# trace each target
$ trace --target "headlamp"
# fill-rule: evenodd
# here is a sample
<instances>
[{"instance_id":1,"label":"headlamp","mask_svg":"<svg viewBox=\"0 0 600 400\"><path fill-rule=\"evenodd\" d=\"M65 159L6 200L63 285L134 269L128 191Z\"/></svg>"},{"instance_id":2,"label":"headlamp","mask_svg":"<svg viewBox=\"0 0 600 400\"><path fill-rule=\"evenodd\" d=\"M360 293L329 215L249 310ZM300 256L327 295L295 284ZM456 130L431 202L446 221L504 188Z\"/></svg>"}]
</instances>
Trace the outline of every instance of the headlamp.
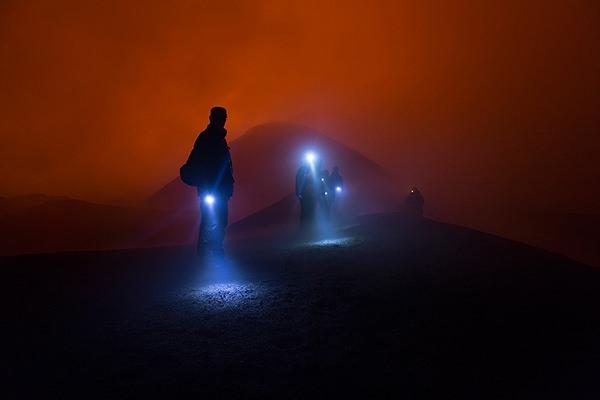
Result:
<instances>
[{"instance_id":1,"label":"headlamp","mask_svg":"<svg viewBox=\"0 0 600 400\"><path fill-rule=\"evenodd\" d=\"M316 161L317 157L315 153L311 151L306 153L305 158L308 163L312 164Z\"/></svg>"},{"instance_id":2,"label":"headlamp","mask_svg":"<svg viewBox=\"0 0 600 400\"><path fill-rule=\"evenodd\" d=\"M204 202L209 206L214 204L216 200L214 196L210 194L207 194L204 198Z\"/></svg>"}]
</instances>

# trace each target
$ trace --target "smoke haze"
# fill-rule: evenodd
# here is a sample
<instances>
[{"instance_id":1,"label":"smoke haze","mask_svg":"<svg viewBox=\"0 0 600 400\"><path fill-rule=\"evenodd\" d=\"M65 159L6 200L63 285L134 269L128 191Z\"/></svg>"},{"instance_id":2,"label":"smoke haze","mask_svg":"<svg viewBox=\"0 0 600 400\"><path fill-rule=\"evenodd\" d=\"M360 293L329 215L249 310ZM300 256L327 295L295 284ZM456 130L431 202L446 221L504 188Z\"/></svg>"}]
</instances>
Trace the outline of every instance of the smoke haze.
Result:
<instances>
[{"instance_id":1,"label":"smoke haze","mask_svg":"<svg viewBox=\"0 0 600 400\"><path fill-rule=\"evenodd\" d=\"M422 2L200 1L159 2L93 1L60 1L4 1L0 7L0 137L0 196L37 192L105 202L128 202L146 197L176 175L198 132L205 126L208 109L217 103L229 108L230 141L260 122L281 121L301 123L352 146L393 172L398 178L397 185L420 185L430 205L453 209L513 206L569 209L574 212L597 212L600 208L598 174L600 82L599 28L600 8L595 1Z\"/></svg>"}]
</instances>

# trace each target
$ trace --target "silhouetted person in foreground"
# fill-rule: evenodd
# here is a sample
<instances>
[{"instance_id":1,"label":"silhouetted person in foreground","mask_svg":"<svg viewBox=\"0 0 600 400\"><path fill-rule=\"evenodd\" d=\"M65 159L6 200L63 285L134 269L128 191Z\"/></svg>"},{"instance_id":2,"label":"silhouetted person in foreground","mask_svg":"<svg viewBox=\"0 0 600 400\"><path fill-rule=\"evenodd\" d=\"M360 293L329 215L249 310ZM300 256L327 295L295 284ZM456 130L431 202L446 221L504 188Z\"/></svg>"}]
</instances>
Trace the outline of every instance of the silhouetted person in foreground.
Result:
<instances>
[{"instance_id":1,"label":"silhouetted person in foreground","mask_svg":"<svg viewBox=\"0 0 600 400\"><path fill-rule=\"evenodd\" d=\"M301 210L300 215L300 229L305 232L314 227L316 220L316 213L317 205L319 200L320 184L318 181L320 164L316 163L305 162L298 170L296 176L296 184L295 191L300 203Z\"/></svg>"},{"instance_id":2,"label":"silhouetted person in foreground","mask_svg":"<svg viewBox=\"0 0 600 400\"><path fill-rule=\"evenodd\" d=\"M424 205L424 198L418 188L412 187L404 201L406 210L408 216L420 218L423 217Z\"/></svg>"},{"instance_id":3,"label":"silhouetted person in foreground","mask_svg":"<svg viewBox=\"0 0 600 400\"><path fill-rule=\"evenodd\" d=\"M186 183L197 187L198 199L200 204L201 218L197 248L199 254L210 253L219 255L223 254L223 243L228 222L228 202L232 195L234 182L231 158L228 145L225 138L228 131L224 128L227 118L226 108L221 107L213 107L210 112L209 123L206 129L200 133L194 144L193 149L186 163L180 171L182 180Z\"/></svg>"}]
</instances>

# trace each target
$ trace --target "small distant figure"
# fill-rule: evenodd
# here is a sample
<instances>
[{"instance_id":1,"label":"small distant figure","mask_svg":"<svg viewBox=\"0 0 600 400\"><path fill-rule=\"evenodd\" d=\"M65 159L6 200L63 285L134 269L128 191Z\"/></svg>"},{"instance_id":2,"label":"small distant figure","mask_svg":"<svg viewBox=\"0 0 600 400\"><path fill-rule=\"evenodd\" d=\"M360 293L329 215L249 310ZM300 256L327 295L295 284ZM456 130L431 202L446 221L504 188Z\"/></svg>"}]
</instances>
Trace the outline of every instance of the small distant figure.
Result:
<instances>
[{"instance_id":1,"label":"small distant figure","mask_svg":"<svg viewBox=\"0 0 600 400\"><path fill-rule=\"evenodd\" d=\"M189 158L180 171L181 178L187 185L196 186L200 205L201 217L197 247L198 254L212 253L220 256L224 253L223 246L228 219L228 201L232 197L234 182L231 156L227 142L225 138L227 133L225 126L227 118L226 108L216 106L210 110L209 123L207 127L197 138Z\"/></svg>"},{"instance_id":2,"label":"small distant figure","mask_svg":"<svg viewBox=\"0 0 600 400\"><path fill-rule=\"evenodd\" d=\"M330 217L330 210L332 202L332 196L334 195L330 185L330 178L329 171L325 169L320 174L320 180L319 184L320 192L320 203L319 205L321 212L324 221L328 221Z\"/></svg>"},{"instance_id":3,"label":"small distant figure","mask_svg":"<svg viewBox=\"0 0 600 400\"><path fill-rule=\"evenodd\" d=\"M296 195L299 200L301 209L300 216L300 229L303 231L307 231L314 225L316 217L316 211L318 200L319 186L317 182L317 170L320 164L315 162L312 157L308 157L298 170L296 176L296 180L295 191Z\"/></svg>"},{"instance_id":4,"label":"small distant figure","mask_svg":"<svg viewBox=\"0 0 600 400\"><path fill-rule=\"evenodd\" d=\"M423 217L424 207L424 198L418 188L412 187L404 201L407 213L409 216L421 218Z\"/></svg>"},{"instance_id":5,"label":"small distant figure","mask_svg":"<svg viewBox=\"0 0 600 400\"><path fill-rule=\"evenodd\" d=\"M338 195L340 195L344 187L344 183L341 175L339 171L339 166L334 166L331 174L329 177L329 185L331 192L330 200L330 204L333 205Z\"/></svg>"}]
</instances>

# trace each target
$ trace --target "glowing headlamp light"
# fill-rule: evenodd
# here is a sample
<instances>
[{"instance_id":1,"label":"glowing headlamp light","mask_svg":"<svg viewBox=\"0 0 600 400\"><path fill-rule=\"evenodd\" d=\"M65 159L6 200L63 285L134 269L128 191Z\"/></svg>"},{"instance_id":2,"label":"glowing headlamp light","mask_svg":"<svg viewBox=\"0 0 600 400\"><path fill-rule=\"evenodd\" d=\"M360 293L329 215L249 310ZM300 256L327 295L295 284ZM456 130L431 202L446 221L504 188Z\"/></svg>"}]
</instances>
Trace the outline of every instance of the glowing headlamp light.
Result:
<instances>
[{"instance_id":1,"label":"glowing headlamp light","mask_svg":"<svg viewBox=\"0 0 600 400\"><path fill-rule=\"evenodd\" d=\"M338 193L342 191L342 188L340 186L336 186L335 190L337 191L335 192L339 192Z\"/></svg>"},{"instance_id":2,"label":"glowing headlamp light","mask_svg":"<svg viewBox=\"0 0 600 400\"><path fill-rule=\"evenodd\" d=\"M317 157L315 153L313 152L307 152L305 156L306 161L311 164L312 164L316 161Z\"/></svg>"},{"instance_id":3,"label":"glowing headlamp light","mask_svg":"<svg viewBox=\"0 0 600 400\"><path fill-rule=\"evenodd\" d=\"M204 197L204 202L209 206L214 204L216 200L214 196L210 194L209 194Z\"/></svg>"}]
</instances>

